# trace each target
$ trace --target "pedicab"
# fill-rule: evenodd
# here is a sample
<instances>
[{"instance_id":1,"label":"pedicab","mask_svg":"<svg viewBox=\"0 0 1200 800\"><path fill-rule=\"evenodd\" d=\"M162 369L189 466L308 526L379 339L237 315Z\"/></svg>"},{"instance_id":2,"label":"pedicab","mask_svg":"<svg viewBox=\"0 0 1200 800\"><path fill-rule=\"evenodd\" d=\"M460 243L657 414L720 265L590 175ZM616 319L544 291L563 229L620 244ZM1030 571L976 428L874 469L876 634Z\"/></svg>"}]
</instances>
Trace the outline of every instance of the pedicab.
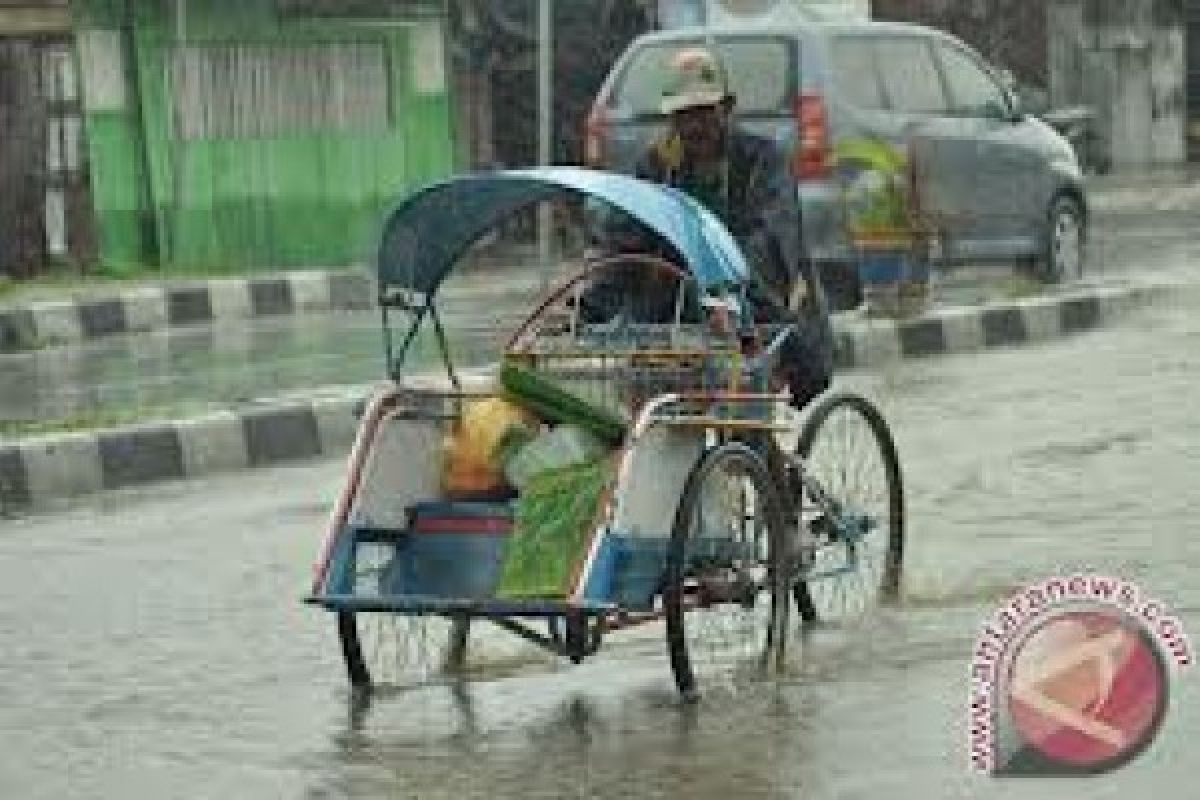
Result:
<instances>
[{"instance_id":1,"label":"pedicab","mask_svg":"<svg viewBox=\"0 0 1200 800\"><path fill-rule=\"evenodd\" d=\"M376 264L389 380L364 405L345 480L316 561L309 603L333 612L349 681L355 688L426 681L434 671L463 665L477 623L486 622L576 664L597 652L608 636L633 628L660 632L674 681L684 697L787 669L790 638L804 625L853 619L899 595L904 540L904 501L896 449L884 417L861 395L831 391L797 414L772 376L790 324L755 324L745 308L750 271L735 241L718 219L682 192L622 176L574 168L544 168L462 176L428 187L403 201L385 219ZM629 253L584 261L535 302L492 369L469 374L456 367L439 309L439 291L470 246L514 213L561 198L605 203L640 223L663 244L668 257ZM492 481L484 491L466 491L447 477L466 430L479 435L482 414ZM445 378L434 381L405 367L421 328L431 330Z\"/></svg>"}]
</instances>

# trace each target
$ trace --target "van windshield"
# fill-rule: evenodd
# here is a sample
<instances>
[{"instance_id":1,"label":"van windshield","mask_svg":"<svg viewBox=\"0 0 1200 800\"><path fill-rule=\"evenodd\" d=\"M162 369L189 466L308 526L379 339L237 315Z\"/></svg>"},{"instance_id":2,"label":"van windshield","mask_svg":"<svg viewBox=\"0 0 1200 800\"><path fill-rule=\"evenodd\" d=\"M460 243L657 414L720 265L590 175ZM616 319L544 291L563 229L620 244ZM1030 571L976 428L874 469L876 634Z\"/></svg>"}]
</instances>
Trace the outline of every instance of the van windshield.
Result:
<instances>
[{"instance_id":1,"label":"van windshield","mask_svg":"<svg viewBox=\"0 0 1200 800\"><path fill-rule=\"evenodd\" d=\"M775 113L788 109L794 93L794 43L776 35L720 39L715 46L725 65L740 114ZM645 46L633 55L619 79L613 93L612 105L638 116L659 114L661 100L669 78L669 65L674 54L689 47L714 46L699 39L689 40L681 39Z\"/></svg>"}]
</instances>

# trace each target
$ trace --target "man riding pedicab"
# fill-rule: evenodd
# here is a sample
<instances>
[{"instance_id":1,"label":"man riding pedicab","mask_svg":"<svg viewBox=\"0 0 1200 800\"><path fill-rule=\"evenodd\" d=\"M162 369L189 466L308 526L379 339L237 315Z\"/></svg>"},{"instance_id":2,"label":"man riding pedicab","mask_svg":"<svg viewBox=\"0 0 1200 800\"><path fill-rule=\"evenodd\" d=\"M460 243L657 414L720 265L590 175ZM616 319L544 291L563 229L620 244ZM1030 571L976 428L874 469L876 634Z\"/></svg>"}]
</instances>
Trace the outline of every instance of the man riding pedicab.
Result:
<instances>
[{"instance_id":1,"label":"man riding pedicab","mask_svg":"<svg viewBox=\"0 0 1200 800\"><path fill-rule=\"evenodd\" d=\"M740 128L734 120L735 99L729 90L726 73L718 57L707 48L693 47L676 52L669 66L672 72L660 108L669 121L665 132L654 141L636 165L636 177L682 190L720 218L740 246L751 269L747 298L754 321L761 323L795 323L796 329L783 346L777 377L788 386L793 407L801 409L830 386L833 369L833 340L827 301L816 270L802 250L800 211L787 160L775 143ZM602 250L649 252L669 258L659 245L647 243L639 227L617 212L609 212L601 228ZM672 286L659 286L660 291L647 291L644 284L638 287L641 322L662 322L673 313L675 298ZM630 286L597 285L584 303L594 316L607 316L606 299L629 293ZM630 272L628 280L647 280L644 273Z\"/></svg>"}]
</instances>

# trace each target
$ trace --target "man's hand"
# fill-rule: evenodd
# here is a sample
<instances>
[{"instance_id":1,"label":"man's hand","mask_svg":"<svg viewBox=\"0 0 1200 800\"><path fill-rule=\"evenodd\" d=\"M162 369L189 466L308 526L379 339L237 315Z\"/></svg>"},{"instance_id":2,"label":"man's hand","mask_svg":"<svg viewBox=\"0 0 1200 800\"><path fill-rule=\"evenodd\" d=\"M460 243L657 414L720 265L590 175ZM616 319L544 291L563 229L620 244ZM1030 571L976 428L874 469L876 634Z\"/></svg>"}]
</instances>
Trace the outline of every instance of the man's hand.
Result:
<instances>
[{"instance_id":1,"label":"man's hand","mask_svg":"<svg viewBox=\"0 0 1200 800\"><path fill-rule=\"evenodd\" d=\"M788 310L794 313L798 313L804 305L809 295L808 285L806 280L798 276L794 281L788 304Z\"/></svg>"}]
</instances>

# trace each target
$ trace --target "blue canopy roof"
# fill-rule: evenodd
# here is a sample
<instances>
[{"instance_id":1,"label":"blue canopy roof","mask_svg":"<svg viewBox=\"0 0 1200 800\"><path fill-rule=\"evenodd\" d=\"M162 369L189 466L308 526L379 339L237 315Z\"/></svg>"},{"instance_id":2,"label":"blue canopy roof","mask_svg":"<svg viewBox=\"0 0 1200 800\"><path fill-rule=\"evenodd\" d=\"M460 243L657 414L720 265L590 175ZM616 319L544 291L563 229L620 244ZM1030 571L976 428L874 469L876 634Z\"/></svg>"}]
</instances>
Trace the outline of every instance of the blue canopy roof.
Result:
<instances>
[{"instance_id":1,"label":"blue canopy roof","mask_svg":"<svg viewBox=\"0 0 1200 800\"><path fill-rule=\"evenodd\" d=\"M684 193L671 188L612 173L569 167L553 167L482 173L453 178L424 189L404 200L387 218L378 255L378 274L381 294L391 289L411 290L433 296L448 273L471 244L509 215L534 203L572 194L602 201L630 215L666 241L676 251L704 290L741 287L747 273L747 265L738 245L718 218Z\"/></svg>"}]
</instances>

